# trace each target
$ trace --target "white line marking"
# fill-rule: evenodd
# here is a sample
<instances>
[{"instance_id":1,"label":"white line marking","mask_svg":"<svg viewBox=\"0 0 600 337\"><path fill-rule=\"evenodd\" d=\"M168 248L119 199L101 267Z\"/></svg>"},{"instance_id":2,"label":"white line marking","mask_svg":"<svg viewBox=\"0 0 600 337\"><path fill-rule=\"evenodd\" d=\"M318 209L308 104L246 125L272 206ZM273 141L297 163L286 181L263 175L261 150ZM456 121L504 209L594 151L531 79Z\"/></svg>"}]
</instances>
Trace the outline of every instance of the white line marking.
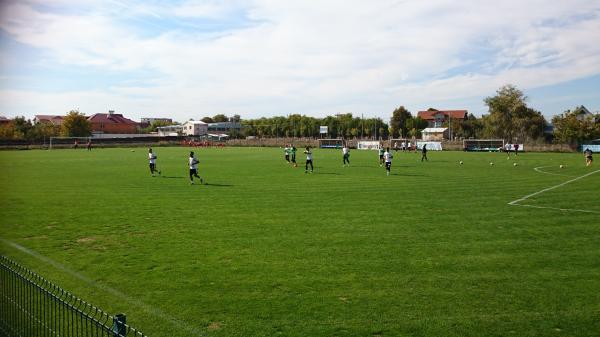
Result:
<instances>
[{"instance_id":1,"label":"white line marking","mask_svg":"<svg viewBox=\"0 0 600 337\"><path fill-rule=\"evenodd\" d=\"M543 168L552 167L554 166L542 166L534 168L534 170L540 173L542 173L550 175L562 176L569 177L574 177L572 176L563 174L553 173L540 170Z\"/></svg>"},{"instance_id":2,"label":"white line marking","mask_svg":"<svg viewBox=\"0 0 600 337\"><path fill-rule=\"evenodd\" d=\"M589 210L573 209L566 209L553 207L537 206L532 205L520 204L518 203L526 200L531 197L547 192L584 178L593 174L600 172L600 170L596 170L591 172L559 184L539 191L525 196L519 199L509 202L508 205L517 206L545 209L552 209L564 211L571 211L591 213L600 213L600 211Z\"/></svg>"},{"instance_id":3,"label":"white line marking","mask_svg":"<svg viewBox=\"0 0 600 337\"><path fill-rule=\"evenodd\" d=\"M120 291L99 283L77 272L72 270L61 264L18 244L0 237L1 242L14 248L56 268L57 269L101 290L110 294L128 303L138 307L155 317L170 323L176 327L182 328L188 332L202 337L202 332L197 328L190 325L180 319L172 318L174 315L169 315L160 310L142 302L142 301L129 297Z\"/></svg>"}]
</instances>

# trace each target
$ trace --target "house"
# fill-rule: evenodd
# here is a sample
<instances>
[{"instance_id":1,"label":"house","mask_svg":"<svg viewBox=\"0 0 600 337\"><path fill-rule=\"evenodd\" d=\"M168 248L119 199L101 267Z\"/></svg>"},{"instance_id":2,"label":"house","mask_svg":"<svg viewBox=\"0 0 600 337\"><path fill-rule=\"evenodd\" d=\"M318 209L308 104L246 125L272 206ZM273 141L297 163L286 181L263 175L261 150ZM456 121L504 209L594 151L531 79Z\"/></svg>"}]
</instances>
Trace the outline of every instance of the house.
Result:
<instances>
[{"instance_id":1,"label":"house","mask_svg":"<svg viewBox=\"0 0 600 337\"><path fill-rule=\"evenodd\" d=\"M423 141L442 141L443 139L447 139L449 135L448 128L442 127L434 128L436 127L429 127L422 130L422 137Z\"/></svg>"},{"instance_id":2,"label":"house","mask_svg":"<svg viewBox=\"0 0 600 337\"><path fill-rule=\"evenodd\" d=\"M424 120L428 121L428 128L440 128L447 122L452 119L456 119L465 120L468 118L468 110L429 110L427 111L419 111L417 116Z\"/></svg>"},{"instance_id":3,"label":"house","mask_svg":"<svg viewBox=\"0 0 600 337\"><path fill-rule=\"evenodd\" d=\"M185 128L181 125L169 125L171 126L157 127L157 130L159 137L174 136L179 136L183 134L183 128Z\"/></svg>"},{"instance_id":4,"label":"house","mask_svg":"<svg viewBox=\"0 0 600 337\"><path fill-rule=\"evenodd\" d=\"M57 115L35 115L34 120L33 120L35 124L40 123L49 123L55 126L59 126L61 125L63 121L65 116Z\"/></svg>"},{"instance_id":5,"label":"house","mask_svg":"<svg viewBox=\"0 0 600 337\"><path fill-rule=\"evenodd\" d=\"M10 123L11 120L3 116L0 116L0 125L6 124Z\"/></svg>"},{"instance_id":6,"label":"house","mask_svg":"<svg viewBox=\"0 0 600 337\"><path fill-rule=\"evenodd\" d=\"M241 123L237 122L220 122L216 123L209 123L208 126L208 131L212 133L219 134L225 134L229 135L233 133L239 134L239 133L241 129Z\"/></svg>"},{"instance_id":7,"label":"house","mask_svg":"<svg viewBox=\"0 0 600 337\"><path fill-rule=\"evenodd\" d=\"M584 106L583 105L576 107L573 111L573 112L576 116L577 120L582 121L587 118L594 115Z\"/></svg>"},{"instance_id":8,"label":"house","mask_svg":"<svg viewBox=\"0 0 600 337\"><path fill-rule=\"evenodd\" d=\"M122 134L135 134L138 129L138 123L126 118L121 114L116 114L112 109L107 113L98 113L88 117L88 121L90 122L93 133Z\"/></svg>"},{"instance_id":9,"label":"house","mask_svg":"<svg viewBox=\"0 0 600 337\"><path fill-rule=\"evenodd\" d=\"M204 122L200 121L198 121L190 120L183 124L183 134L189 136L200 136L207 135L208 133L208 124Z\"/></svg>"}]
</instances>

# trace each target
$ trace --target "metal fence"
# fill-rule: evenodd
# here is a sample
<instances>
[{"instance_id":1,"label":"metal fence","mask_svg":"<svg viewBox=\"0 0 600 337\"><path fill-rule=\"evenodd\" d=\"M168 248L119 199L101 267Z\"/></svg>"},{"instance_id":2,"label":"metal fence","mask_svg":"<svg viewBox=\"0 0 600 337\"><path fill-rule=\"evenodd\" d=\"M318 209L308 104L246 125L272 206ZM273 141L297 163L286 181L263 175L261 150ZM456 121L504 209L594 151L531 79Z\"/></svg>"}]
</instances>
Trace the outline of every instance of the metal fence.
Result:
<instances>
[{"instance_id":1,"label":"metal fence","mask_svg":"<svg viewBox=\"0 0 600 337\"><path fill-rule=\"evenodd\" d=\"M145 335L127 325L125 315L120 314L112 316L55 285L40 276L4 256L0 256L0 336L38 337L55 336L73 337L78 336L137 337L145 337Z\"/></svg>"}]
</instances>

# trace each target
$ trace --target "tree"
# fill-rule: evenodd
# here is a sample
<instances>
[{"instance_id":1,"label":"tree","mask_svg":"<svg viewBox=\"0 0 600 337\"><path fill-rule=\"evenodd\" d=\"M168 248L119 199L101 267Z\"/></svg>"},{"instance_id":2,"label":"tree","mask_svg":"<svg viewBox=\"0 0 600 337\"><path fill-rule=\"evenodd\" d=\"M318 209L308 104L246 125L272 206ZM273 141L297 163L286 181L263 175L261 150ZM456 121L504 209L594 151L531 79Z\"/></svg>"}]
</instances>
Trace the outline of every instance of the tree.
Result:
<instances>
[{"instance_id":1,"label":"tree","mask_svg":"<svg viewBox=\"0 0 600 337\"><path fill-rule=\"evenodd\" d=\"M390 122L390 126L392 137L406 136L408 129L406 123L408 119L412 118L411 112L407 111L404 106L399 106L401 107L395 109L392 114L392 117Z\"/></svg>"},{"instance_id":2,"label":"tree","mask_svg":"<svg viewBox=\"0 0 600 337\"><path fill-rule=\"evenodd\" d=\"M218 114L214 116L213 115L213 119L212 117L214 123L227 122L229 120L227 116L223 114Z\"/></svg>"},{"instance_id":3,"label":"tree","mask_svg":"<svg viewBox=\"0 0 600 337\"><path fill-rule=\"evenodd\" d=\"M546 124L545 119L539 111L527 107L526 102L527 98L522 91L511 85L506 85L497 90L496 96L488 97L483 100L488 107L489 114L482 119L486 136L491 137L496 137L511 141L516 141L517 139L521 141L537 139L543 135L543 130Z\"/></svg>"},{"instance_id":4,"label":"tree","mask_svg":"<svg viewBox=\"0 0 600 337\"><path fill-rule=\"evenodd\" d=\"M26 120L25 117L21 116L22 117L15 117L12 122L14 126L14 133L13 138L18 139L27 139L28 137L29 132L32 128L32 124L30 120Z\"/></svg>"},{"instance_id":5,"label":"tree","mask_svg":"<svg viewBox=\"0 0 600 337\"><path fill-rule=\"evenodd\" d=\"M566 143L575 146L580 144L585 141L594 139L600 137L600 123L597 115L596 117L590 115L586 116L581 114L575 109L574 111L567 110L563 114L555 116L552 120L552 124L554 125L554 141L560 143Z\"/></svg>"},{"instance_id":6,"label":"tree","mask_svg":"<svg viewBox=\"0 0 600 337\"><path fill-rule=\"evenodd\" d=\"M85 115L76 110L71 110L63 120L61 127L61 132L62 136L71 137L85 137L90 136L91 132L91 125Z\"/></svg>"},{"instance_id":7,"label":"tree","mask_svg":"<svg viewBox=\"0 0 600 337\"><path fill-rule=\"evenodd\" d=\"M214 123L214 120L210 117L205 117L201 119L202 122L207 123Z\"/></svg>"}]
</instances>

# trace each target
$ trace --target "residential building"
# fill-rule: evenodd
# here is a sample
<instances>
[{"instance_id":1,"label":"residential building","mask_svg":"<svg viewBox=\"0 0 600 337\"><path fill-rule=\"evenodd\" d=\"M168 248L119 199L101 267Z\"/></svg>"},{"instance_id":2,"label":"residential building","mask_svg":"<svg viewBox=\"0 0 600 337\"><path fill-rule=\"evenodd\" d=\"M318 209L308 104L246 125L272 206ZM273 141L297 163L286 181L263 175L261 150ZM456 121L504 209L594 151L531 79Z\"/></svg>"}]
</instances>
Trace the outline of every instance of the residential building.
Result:
<instances>
[{"instance_id":1,"label":"residential building","mask_svg":"<svg viewBox=\"0 0 600 337\"><path fill-rule=\"evenodd\" d=\"M453 120L458 119L462 120L466 120L468 116L468 110L435 110L433 111L419 111L417 116L424 120L428 121L428 128L441 128L447 122L452 119Z\"/></svg>"},{"instance_id":2,"label":"residential building","mask_svg":"<svg viewBox=\"0 0 600 337\"><path fill-rule=\"evenodd\" d=\"M145 117L140 119L140 128L145 128L149 126L153 123L156 122L162 122L172 124L173 122L171 118L157 118L149 117Z\"/></svg>"},{"instance_id":3,"label":"residential building","mask_svg":"<svg viewBox=\"0 0 600 337\"><path fill-rule=\"evenodd\" d=\"M61 125L63 121L65 116L57 115L35 115L34 119L34 123L50 123L54 125L55 126L59 126Z\"/></svg>"},{"instance_id":4,"label":"residential building","mask_svg":"<svg viewBox=\"0 0 600 337\"><path fill-rule=\"evenodd\" d=\"M157 127L158 136L162 137L169 136L179 136L183 134L183 130L184 126L182 125L169 125L171 126Z\"/></svg>"},{"instance_id":5,"label":"residential building","mask_svg":"<svg viewBox=\"0 0 600 337\"><path fill-rule=\"evenodd\" d=\"M0 125L5 124L11 123L10 122L11 120L4 116L0 116Z\"/></svg>"},{"instance_id":6,"label":"residential building","mask_svg":"<svg viewBox=\"0 0 600 337\"><path fill-rule=\"evenodd\" d=\"M229 135L234 134L239 134L241 130L241 123L237 122L220 122L216 123L209 123L208 126L208 132L212 133L225 134Z\"/></svg>"},{"instance_id":7,"label":"residential building","mask_svg":"<svg viewBox=\"0 0 600 337\"><path fill-rule=\"evenodd\" d=\"M448 138L449 135L448 128L442 127L437 128L433 127L429 127L422 130L422 139L425 141L441 141Z\"/></svg>"},{"instance_id":8,"label":"residential building","mask_svg":"<svg viewBox=\"0 0 600 337\"><path fill-rule=\"evenodd\" d=\"M183 134L189 136L200 136L207 135L208 133L208 124L204 122L200 121L197 121L192 120L185 122L183 125Z\"/></svg>"},{"instance_id":9,"label":"residential building","mask_svg":"<svg viewBox=\"0 0 600 337\"><path fill-rule=\"evenodd\" d=\"M138 129L138 123L126 118L121 114L116 114L112 109L107 113L97 113L87 118L90 123L92 128L92 133L126 134L135 134Z\"/></svg>"}]
</instances>

